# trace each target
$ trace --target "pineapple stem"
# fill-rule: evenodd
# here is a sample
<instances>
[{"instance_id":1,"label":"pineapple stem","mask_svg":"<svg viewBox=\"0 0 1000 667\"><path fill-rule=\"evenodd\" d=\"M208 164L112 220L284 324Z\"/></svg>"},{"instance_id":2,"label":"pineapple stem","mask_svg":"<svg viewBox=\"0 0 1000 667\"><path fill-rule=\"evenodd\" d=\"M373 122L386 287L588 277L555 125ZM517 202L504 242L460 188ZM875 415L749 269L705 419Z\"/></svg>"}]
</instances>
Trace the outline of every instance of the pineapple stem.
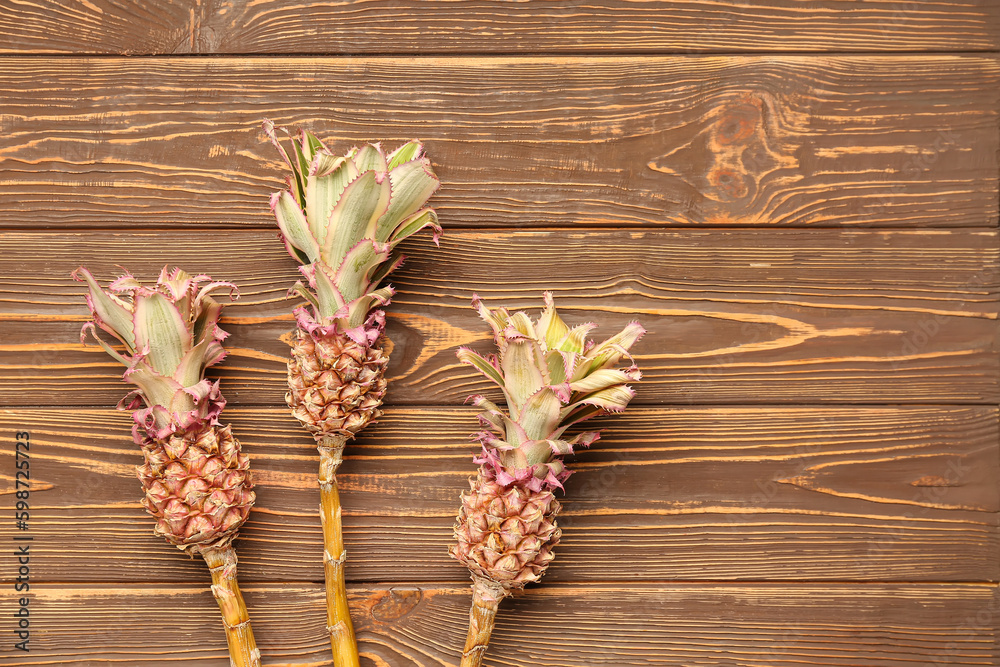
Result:
<instances>
[{"instance_id":1,"label":"pineapple stem","mask_svg":"<svg viewBox=\"0 0 1000 667\"><path fill-rule=\"evenodd\" d=\"M348 608L344 569L346 557L342 532L341 507L336 479L336 472L342 462L342 455L347 437L335 435L319 437L317 446L320 454L319 482L321 499L320 511L324 540L324 567L326 591L327 623L335 665L339 667L359 667L359 658L355 634Z\"/></svg>"},{"instance_id":2,"label":"pineapple stem","mask_svg":"<svg viewBox=\"0 0 1000 667\"><path fill-rule=\"evenodd\" d=\"M232 546L227 544L223 547L211 547L200 550L210 570L213 583L211 588L220 608L224 622L232 667L260 667L260 652L256 645L246 605L239 588L236 575L237 561L236 553Z\"/></svg>"},{"instance_id":3,"label":"pineapple stem","mask_svg":"<svg viewBox=\"0 0 1000 667\"><path fill-rule=\"evenodd\" d=\"M509 594L500 584L473 574L473 596L468 633L460 667L481 667L494 627L496 615L500 601Z\"/></svg>"}]
</instances>

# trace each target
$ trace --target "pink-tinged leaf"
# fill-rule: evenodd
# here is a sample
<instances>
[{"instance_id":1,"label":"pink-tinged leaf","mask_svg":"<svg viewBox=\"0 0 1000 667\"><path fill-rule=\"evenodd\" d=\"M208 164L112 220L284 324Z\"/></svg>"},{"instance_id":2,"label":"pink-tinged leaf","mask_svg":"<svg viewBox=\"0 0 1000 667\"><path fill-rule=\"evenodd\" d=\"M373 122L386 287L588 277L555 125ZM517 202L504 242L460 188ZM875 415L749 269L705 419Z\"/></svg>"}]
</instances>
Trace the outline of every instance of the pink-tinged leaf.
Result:
<instances>
[{"instance_id":1,"label":"pink-tinged leaf","mask_svg":"<svg viewBox=\"0 0 1000 667\"><path fill-rule=\"evenodd\" d=\"M360 241L348 250L343 260L334 275L334 281L345 301L350 302L369 292L372 286L371 276L378 266L387 261L390 256L390 249L388 244L378 243L368 238Z\"/></svg>"},{"instance_id":2,"label":"pink-tinged leaf","mask_svg":"<svg viewBox=\"0 0 1000 667\"><path fill-rule=\"evenodd\" d=\"M536 336L545 342L547 349L554 350L569 331L568 327L558 314L555 308L552 292L547 291L542 294L545 302L545 308L535 326Z\"/></svg>"},{"instance_id":3,"label":"pink-tinged leaf","mask_svg":"<svg viewBox=\"0 0 1000 667\"><path fill-rule=\"evenodd\" d=\"M600 439L600 432L598 431L581 432L568 441L573 446L588 447Z\"/></svg>"},{"instance_id":4,"label":"pink-tinged leaf","mask_svg":"<svg viewBox=\"0 0 1000 667\"><path fill-rule=\"evenodd\" d=\"M129 272L125 271L124 275L120 276L109 285L109 290L120 293L133 291L142 287L141 283Z\"/></svg>"},{"instance_id":5,"label":"pink-tinged leaf","mask_svg":"<svg viewBox=\"0 0 1000 667\"><path fill-rule=\"evenodd\" d=\"M358 172L353 162L343 157L338 157L326 152L321 152L316 154L310 167L310 172L306 180L306 201L305 212L311 234L317 242L318 247L323 247L329 230L330 216L348 183L357 178Z\"/></svg>"},{"instance_id":6,"label":"pink-tinged leaf","mask_svg":"<svg viewBox=\"0 0 1000 667\"><path fill-rule=\"evenodd\" d=\"M266 118L262 123L262 127L269 140L292 170L292 177L290 183L290 193L299 205L304 205L305 185L304 181L305 173L299 158L301 151L294 139L290 139L294 150L294 155L290 156L278 139L274 123ZM289 134L286 128L277 128L287 135Z\"/></svg>"},{"instance_id":7,"label":"pink-tinged leaf","mask_svg":"<svg viewBox=\"0 0 1000 667\"><path fill-rule=\"evenodd\" d=\"M510 315L508 322L508 328L510 331L504 331L505 337L509 340L519 338L534 338L534 329L531 320L524 311L517 311Z\"/></svg>"},{"instance_id":8,"label":"pink-tinged leaf","mask_svg":"<svg viewBox=\"0 0 1000 667\"><path fill-rule=\"evenodd\" d=\"M636 369L627 371L606 368L597 370L585 377L570 383L570 387L573 392L585 394L609 388L613 386L626 384L630 382L639 380L641 376Z\"/></svg>"},{"instance_id":9,"label":"pink-tinged leaf","mask_svg":"<svg viewBox=\"0 0 1000 667\"><path fill-rule=\"evenodd\" d=\"M413 140L401 146L388 155L387 165L389 169L394 169L404 163L420 158L423 151L423 146L419 140Z\"/></svg>"},{"instance_id":10,"label":"pink-tinged leaf","mask_svg":"<svg viewBox=\"0 0 1000 667\"><path fill-rule=\"evenodd\" d=\"M573 445L567 441L555 439L548 439L546 440L539 440L548 446L552 455L561 457L573 454Z\"/></svg>"},{"instance_id":11,"label":"pink-tinged leaf","mask_svg":"<svg viewBox=\"0 0 1000 667\"><path fill-rule=\"evenodd\" d=\"M186 323L175 306L166 296L158 293L139 298L135 306L134 321L134 330L137 349L148 349L147 359L154 370L161 375L169 377L173 375L184 354L192 347L191 333L187 328Z\"/></svg>"},{"instance_id":12,"label":"pink-tinged leaf","mask_svg":"<svg viewBox=\"0 0 1000 667\"><path fill-rule=\"evenodd\" d=\"M502 331L507 327L507 311L503 309L492 310L486 307L478 295L473 293L472 304L479 314L482 319L490 326L493 331L495 342L500 346L502 338Z\"/></svg>"},{"instance_id":13,"label":"pink-tinged leaf","mask_svg":"<svg viewBox=\"0 0 1000 667\"><path fill-rule=\"evenodd\" d=\"M310 164L318 147L317 144L322 145L316 137L304 129L300 128L292 141L297 141L299 149L303 157L306 164Z\"/></svg>"},{"instance_id":14,"label":"pink-tinged leaf","mask_svg":"<svg viewBox=\"0 0 1000 667\"><path fill-rule=\"evenodd\" d=\"M86 268L81 266L70 275L77 281L83 280L87 282L89 289L89 293L87 301L92 313L98 320L96 324L110 333L123 342L128 348L130 353L134 353L136 347L134 334L132 313L123 304L120 300L102 290L90 272Z\"/></svg>"},{"instance_id":15,"label":"pink-tinged leaf","mask_svg":"<svg viewBox=\"0 0 1000 667\"><path fill-rule=\"evenodd\" d=\"M634 390L627 386L617 385L593 393L563 408L560 421L573 420L573 424L580 421L578 411L593 416L598 413L590 414L589 410L584 409L588 406L599 410L597 412L605 412L614 413L623 411L635 394Z\"/></svg>"},{"instance_id":16,"label":"pink-tinged leaf","mask_svg":"<svg viewBox=\"0 0 1000 667\"><path fill-rule=\"evenodd\" d=\"M95 340L108 354L121 363L126 366L131 366L131 360L125 357L115 350L102 339L101 339L93 322L87 322L81 329L80 339L81 343L86 343L86 334L89 330L92 336Z\"/></svg>"},{"instance_id":17,"label":"pink-tinged leaf","mask_svg":"<svg viewBox=\"0 0 1000 667\"><path fill-rule=\"evenodd\" d=\"M371 285L374 286L379 284L390 274L404 263L405 258L400 252L394 252L387 261L381 264L371 275Z\"/></svg>"},{"instance_id":18,"label":"pink-tinged leaf","mask_svg":"<svg viewBox=\"0 0 1000 667\"><path fill-rule=\"evenodd\" d=\"M505 435L506 441L509 445L516 446L528 440L525 430L504 413L497 405L480 395L472 395L467 400L472 402L481 409L480 420L486 420L492 426Z\"/></svg>"},{"instance_id":19,"label":"pink-tinged leaf","mask_svg":"<svg viewBox=\"0 0 1000 667\"><path fill-rule=\"evenodd\" d=\"M388 208L378 221L375 238L382 241L399 238L400 234L397 230L401 223L423 208L428 200L440 186L440 182L431 169L428 161L422 158L402 164L388 173L392 191L392 198Z\"/></svg>"},{"instance_id":20,"label":"pink-tinged leaf","mask_svg":"<svg viewBox=\"0 0 1000 667\"><path fill-rule=\"evenodd\" d=\"M189 350L180 361L173 376L183 387L188 387L202 380L205 369L210 366L223 360L227 354L224 349L215 338L205 338Z\"/></svg>"},{"instance_id":21,"label":"pink-tinged leaf","mask_svg":"<svg viewBox=\"0 0 1000 667\"><path fill-rule=\"evenodd\" d=\"M388 170L386 158L379 143L374 144L368 144L360 148L353 158L353 160L359 172L375 171L382 175Z\"/></svg>"},{"instance_id":22,"label":"pink-tinged leaf","mask_svg":"<svg viewBox=\"0 0 1000 667\"><path fill-rule=\"evenodd\" d=\"M287 191L273 194L271 200L271 207L283 235L293 247L305 254L310 263L314 262L320 255L319 247L309 228L309 224L303 211Z\"/></svg>"},{"instance_id":23,"label":"pink-tinged leaf","mask_svg":"<svg viewBox=\"0 0 1000 667\"><path fill-rule=\"evenodd\" d=\"M581 362L577 369L576 376L572 379L577 380L597 369L614 365L622 358L628 355L628 351L634 343L640 339L645 333L645 329L637 322L631 322L619 333L594 347L586 353L585 360Z\"/></svg>"},{"instance_id":24,"label":"pink-tinged leaf","mask_svg":"<svg viewBox=\"0 0 1000 667\"><path fill-rule=\"evenodd\" d=\"M368 313L374 308L380 308L388 305L395 291L391 286L386 286L364 295L349 304L348 326L352 327L360 325L367 319Z\"/></svg>"},{"instance_id":25,"label":"pink-tinged leaf","mask_svg":"<svg viewBox=\"0 0 1000 667\"><path fill-rule=\"evenodd\" d=\"M520 422L522 408L530 397L546 384L537 363L536 344L532 339L521 340L509 341L501 357L501 367L505 381L504 386L508 396L511 417Z\"/></svg>"},{"instance_id":26,"label":"pink-tinged leaf","mask_svg":"<svg viewBox=\"0 0 1000 667\"><path fill-rule=\"evenodd\" d=\"M374 224L385 211L389 204L390 190L388 179L384 178L380 181L376 172L369 170L347 185L330 216L329 227L323 248L323 258L332 266L339 266L349 249L365 238L374 238Z\"/></svg>"},{"instance_id":27,"label":"pink-tinged leaf","mask_svg":"<svg viewBox=\"0 0 1000 667\"><path fill-rule=\"evenodd\" d=\"M527 398L517 420L524 430L528 438L534 440L543 440L549 437L559 424L562 403L555 394L551 387L543 387Z\"/></svg>"},{"instance_id":28,"label":"pink-tinged leaf","mask_svg":"<svg viewBox=\"0 0 1000 667\"><path fill-rule=\"evenodd\" d=\"M573 328L569 330L561 340L557 343L556 348L562 351L577 354L581 354L585 351L586 336L598 325L588 322Z\"/></svg>"},{"instance_id":29,"label":"pink-tinged leaf","mask_svg":"<svg viewBox=\"0 0 1000 667\"><path fill-rule=\"evenodd\" d=\"M262 123L262 128L268 138L272 144L278 151L288 166L293 169L296 168L278 139L276 134L274 122L269 119L264 119ZM287 130L282 129L287 135Z\"/></svg>"},{"instance_id":30,"label":"pink-tinged leaf","mask_svg":"<svg viewBox=\"0 0 1000 667\"><path fill-rule=\"evenodd\" d=\"M227 281L216 281L211 282L204 286L199 290L195 299L195 304L199 304L204 300L210 297L211 293L222 288L229 288L229 297L232 302L239 298L240 294L238 286L235 283ZM206 279L210 280L210 276L205 275L199 276L194 279L199 282Z\"/></svg>"},{"instance_id":31,"label":"pink-tinged leaf","mask_svg":"<svg viewBox=\"0 0 1000 667\"><path fill-rule=\"evenodd\" d=\"M318 311L319 306L317 298L306 286L302 281L297 281L288 291L286 295L287 297L298 296L306 300Z\"/></svg>"},{"instance_id":32,"label":"pink-tinged leaf","mask_svg":"<svg viewBox=\"0 0 1000 667\"><path fill-rule=\"evenodd\" d=\"M567 366L565 355L568 354L556 350L552 350L544 353L549 384L555 385L566 383L568 379Z\"/></svg>"},{"instance_id":33,"label":"pink-tinged leaf","mask_svg":"<svg viewBox=\"0 0 1000 667\"><path fill-rule=\"evenodd\" d=\"M139 387L147 406L160 405L166 408L170 409L172 405L177 402L177 394L183 394L181 385L171 377L167 377L157 373L144 362L140 362L126 372L124 379L129 382ZM189 410L195 407L192 400L181 398L180 410Z\"/></svg>"},{"instance_id":34,"label":"pink-tinged leaf","mask_svg":"<svg viewBox=\"0 0 1000 667\"><path fill-rule=\"evenodd\" d=\"M502 388L504 387L504 378L500 369L479 354L468 348L461 347L457 350L456 354L460 362L472 366L478 370L489 379Z\"/></svg>"},{"instance_id":35,"label":"pink-tinged leaf","mask_svg":"<svg viewBox=\"0 0 1000 667\"><path fill-rule=\"evenodd\" d=\"M433 209L427 208L415 213L405 220L400 223L396 229L395 233L391 234L389 240L394 246L409 237L427 227L432 229L434 242L438 246L440 237L442 233L442 229L438 221L437 213Z\"/></svg>"},{"instance_id":36,"label":"pink-tinged leaf","mask_svg":"<svg viewBox=\"0 0 1000 667\"><path fill-rule=\"evenodd\" d=\"M313 265L315 269L314 274L318 307L318 315L322 318L334 317L342 309L346 309L347 303L340 292L334 279L332 271L328 265L318 262Z\"/></svg>"}]
</instances>

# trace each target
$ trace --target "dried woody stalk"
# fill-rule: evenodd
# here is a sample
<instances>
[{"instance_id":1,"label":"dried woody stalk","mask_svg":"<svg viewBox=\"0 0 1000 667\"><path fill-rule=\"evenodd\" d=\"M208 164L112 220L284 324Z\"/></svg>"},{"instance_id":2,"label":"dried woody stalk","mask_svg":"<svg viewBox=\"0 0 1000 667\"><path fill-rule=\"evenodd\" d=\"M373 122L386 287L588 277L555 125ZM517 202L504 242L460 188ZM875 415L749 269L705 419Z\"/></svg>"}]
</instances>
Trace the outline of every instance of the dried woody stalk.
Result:
<instances>
[{"instance_id":1,"label":"dried woody stalk","mask_svg":"<svg viewBox=\"0 0 1000 667\"><path fill-rule=\"evenodd\" d=\"M599 432L585 432L566 438L569 427L600 414L623 412L635 393L628 385L642 376L627 351L646 331L636 321L629 324L624 330L598 345L586 339L595 324L589 322L570 329L557 314L551 294L544 293L546 307L535 323L522 311L512 313L503 308L489 309L475 296L473 304L493 332L499 354L483 356L464 348L457 351L460 361L475 368L501 388L507 404L506 411L479 394L469 399L482 410L478 416L483 429L473 435L482 445L477 478L470 480L471 490L462 496L462 505L453 531L457 542L449 553L471 570L473 582L473 599L462 667L480 667L488 645L499 603L507 596L539 580L554 557L553 549L562 535L555 518L561 507L554 494L570 474L561 459L572 453L574 446L588 446L599 438ZM623 358L631 363L624 369L615 368Z\"/></svg>"},{"instance_id":2,"label":"dried woody stalk","mask_svg":"<svg viewBox=\"0 0 1000 667\"><path fill-rule=\"evenodd\" d=\"M404 259L395 246L423 228L431 228L436 243L441 230L434 211L423 206L440 185L418 141L412 141L385 155L378 143L351 149L346 155L337 156L312 134L301 130L289 140L291 151L286 151L270 121L264 121L265 132L293 173L287 179L287 189L274 194L270 202L288 252L298 263L306 282L297 282L290 291L309 302L294 311L298 326L288 365L289 390L285 398L295 417L315 436L320 456L319 476L329 631L336 666L355 667L359 664L356 642L346 600L340 502L336 481L345 443L381 414L379 409L386 390L385 369L389 359L384 349L385 307L395 290L378 286Z\"/></svg>"},{"instance_id":3,"label":"dried woody stalk","mask_svg":"<svg viewBox=\"0 0 1000 667\"><path fill-rule=\"evenodd\" d=\"M154 287L145 287L128 272L110 284L110 291L103 291L89 271L81 266L73 274L74 279L86 281L90 289L86 297L92 318L81 330L81 342L89 331L107 353L127 367L123 379L139 387L124 397L117 408L133 411L133 439L141 446L145 462L136 469L145 493L144 506L156 519L155 533L192 556L199 553L206 561L212 576L212 589L223 617L232 664L236 667L259 667L260 657L236 578L237 559L232 543L255 501L248 460L228 425L222 425L218 419L226 403L217 384L203 377L206 368L221 361L227 355L221 343L229 335L217 326L222 306L209 295L218 288L229 288L231 296L236 294L235 284L213 281L206 275L192 276L177 268L170 274L165 266ZM113 337L111 344L98 336L98 328Z\"/></svg>"}]
</instances>

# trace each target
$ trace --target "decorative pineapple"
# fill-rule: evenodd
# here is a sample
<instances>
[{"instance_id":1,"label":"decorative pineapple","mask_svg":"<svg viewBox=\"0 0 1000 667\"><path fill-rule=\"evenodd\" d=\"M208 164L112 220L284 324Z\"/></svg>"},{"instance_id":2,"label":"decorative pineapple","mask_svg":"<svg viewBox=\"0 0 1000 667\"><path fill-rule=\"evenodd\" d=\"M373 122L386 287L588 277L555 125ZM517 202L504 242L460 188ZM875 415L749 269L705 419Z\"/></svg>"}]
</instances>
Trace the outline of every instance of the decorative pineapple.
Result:
<instances>
[{"instance_id":1,"label":"decorative pineapple","mask_svg":"<svg viewBox=\"0 0 1000 667\"><path fill-rule=\"evenodd\" d=\"M117 408L133 411L133 438L142 448L145 462L136 469L145 493L144 506L156 519L155 532L190 555L201 554L211 570L214 594L222 612L232 663L237 667L257 667L261 663L246 608L236 580L236 554L231 544L255 500L248 461L228 425L222 426L218 418L226 403L215 383L203 377L206 368L222 360L226 354L221 342L229 335L216 326L223 306L209 295L223 286L237 291L231 282L214 282L206 275L192 276L177 268L169 275L165 266L154 288L143 286L129 272L111 283L109 292L102 290L87 268L79 267L72 276L88 283L89 293L86 298L93 319L81 330L81 342L85 342L88 330L107 353L127 367L123 379L139 387L124 397ZM115 338L125 351L118 351L97 334L98 327Z\"/></svg>"},{"instance_id":2,"label":"decorative pineapple","mask_svg":"<svg viewBox=\"0 0 1000 667\"><path fill-rule=\"evenodd\" d=\"M557 314L550 292L544 294L546 307L536 323L525 312L486 308L476 295L472 304L492 329L499 354L484 357L464 347L457 352L460 361L476 368L504 391L508 412L478 394L469 398L481 409L479 419L483 429L473 435L483 445L478 476L470 481L471 491L462 495L462 504L454 529L455 543L449 553L472 571L473 601L462 667L479 667L486 651L500 601L514 591L539 580L554 557L553 550L562 533L555 522L560 506L553 493L570 474L561 460L577 446L588 446L599 438L599 432L584 432L567 439L565 433L570 426L597 415L623 411L635 393L627 384L642 377L627 351L646 332L641 325L633 321L622 332L595 346L586 336L596 325L590 322L570 329ZM633 363L625 369L615 368L624 357Z\"/></svg>"},{"instance_id":3,"label":"decorative pineapple","mask_svg":"<svg viewBox=\"0 0 1000 667\"><path fill-rule=\"evenodd\" d=\"M320 454L321 519L324 533L328 623L335 663L339 667L358 667L359 661L354 633L347 605L343 566L346 555L343 546L340 503L335 477L346 441L379 416L386 387L384 372L389 359L383 347L385 319L382 307L388 304L395 290L380 284L404 259L394 248L403 240L427 227L433 229L435 244L441 231L435 211L423 206L440 185L418 141L411 141L386 156L378 144L354 148L342 157L334 154L312 134L303 130L291 139L290 153L280 144L272 122L264 121L264 130L293 172L287 179L288 189L274 194L270 202L288 252L298 263L307 283L297 282L291 290L310 304L294 311L298 326L288 365L289 390L285 398L294 416L315 436Z\"/></svg>"}]
</instances>

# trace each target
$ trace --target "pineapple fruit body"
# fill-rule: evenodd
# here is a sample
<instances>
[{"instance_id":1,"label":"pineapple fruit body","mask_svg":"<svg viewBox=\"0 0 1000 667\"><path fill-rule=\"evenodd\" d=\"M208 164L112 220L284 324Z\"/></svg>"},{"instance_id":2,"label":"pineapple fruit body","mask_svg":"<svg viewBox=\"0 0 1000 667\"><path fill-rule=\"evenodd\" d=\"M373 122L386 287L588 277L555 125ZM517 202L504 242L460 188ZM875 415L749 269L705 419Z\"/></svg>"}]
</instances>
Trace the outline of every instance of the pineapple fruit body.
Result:
<instances>
[{"instance_id":1,"label":"pineapple fruit body","mask_svg":"<svg viewBox=\"0 0 1000 667\"><path fill-rule=\"evenodd\" d=\"M454 533L457 543L451 547L451 555L467 566L473 574L489 579L507 589L518 589L539 580L554 557L553 549L560 539L561 531L555 521L561 506L551 490L532 491L516 484L505 486L481 472L476 478L470 481L471 490L462 495L462 502Z\"/></svg>"},{"instance_id":2,"label":"pineapple fruit body","mask_svg":"<svg viewBox=\"0 0 1000 667\"><path fill-rule=\"evenodd\" d=\"M326 335L318 330L311 332L298 328L287 365L289 389L285 397L294 417L317 438L327 435L352 436L381 415L380 406L386 392L387 382L384 376L388 358L379 342L381 337L371 346L360 343L337 331Z\"/></svg>"},{"instance_id":3,"label":"pineapple fruit body","mask_svg":"<svg viewBox=\"0 0 1000 667\"><path fill-rule=\"evenodd\" d=\"M156 438L147 433L140 442L145 462L136 469L145 493L144 506L156 520L155 533L185 551L194 552L207 548L222 548L231 542L248 516L255 499L250 478L249 460L232 434L230 427L211 424L173 433L165 439Z\"/></svg>"}]
</instances>

